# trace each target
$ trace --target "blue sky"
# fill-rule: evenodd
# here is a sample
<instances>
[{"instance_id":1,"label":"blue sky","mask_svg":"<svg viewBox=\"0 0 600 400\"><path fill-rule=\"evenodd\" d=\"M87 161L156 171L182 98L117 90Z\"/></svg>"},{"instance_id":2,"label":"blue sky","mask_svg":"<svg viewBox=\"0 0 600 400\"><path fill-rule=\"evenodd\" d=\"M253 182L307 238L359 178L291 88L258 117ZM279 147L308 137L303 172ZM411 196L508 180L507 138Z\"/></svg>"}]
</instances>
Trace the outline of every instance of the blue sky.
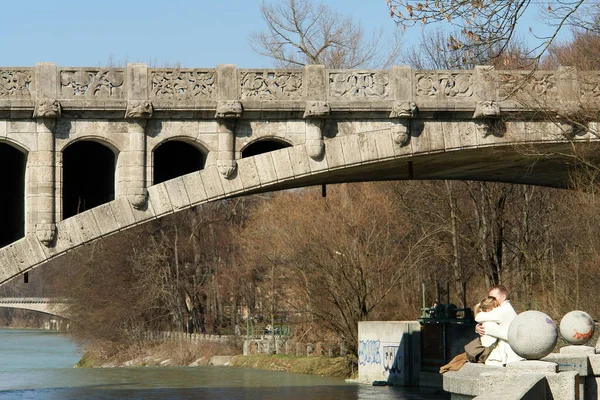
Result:
<instances>
[{"instance_id":1,"label":"blue sky","mask_svg":"<svg viewBox=\"0 0 600 400\"><path fill-rule=\"evenodd\" d=\"M248 44L248 36L252 31L261 30L264 26L260 17L260 0L168 0L101 0L93 2L86 0L32 0L28 1L3 1L0 9L3 16L0 26L0 34L3 39L0 66L32 66L37 62L53 62L61 66L93 66L106 65L110 57L119 62L141 62L162 64L179 62L185 67L213 67L219 64L231 63L243 68L259 68L272 66L271 61L255 54ZM362 22L367 32L381 28L390 33L397 28L391 18L384 0L324 0L325 4ZM404 39L407 45L417 44L421 29L417 28L404 33Z\"/></svg>"}]
</instances>

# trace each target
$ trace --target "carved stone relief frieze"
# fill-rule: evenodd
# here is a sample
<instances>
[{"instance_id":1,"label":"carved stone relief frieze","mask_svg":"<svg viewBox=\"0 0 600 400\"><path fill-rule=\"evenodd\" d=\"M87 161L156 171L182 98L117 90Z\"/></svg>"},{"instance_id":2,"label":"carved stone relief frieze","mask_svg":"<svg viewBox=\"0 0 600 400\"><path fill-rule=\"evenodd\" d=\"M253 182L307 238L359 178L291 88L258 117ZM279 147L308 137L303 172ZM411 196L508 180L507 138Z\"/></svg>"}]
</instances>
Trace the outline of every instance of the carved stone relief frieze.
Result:
<instances>
[{"instance_id":1,"label":"carved stone relief frieze","mask_svg":"<svg viewBox=\"0 0 600 400\"><path fill-rule=\"evenodd\" d=\"M78 97L80 96L100 98L122 98L124 95L124 71L116 69L108 69L92 70L81 69L77 70L60 70L60 76L61 94L65 97Z\"/></svg>"},{"instance_id":2,"label":"carved stone relief frieze","mask_svg":"<svg viewBox=\"0 0 600 400\"><path fill-rule=\"evenodd\" d=\"M590 101L597 102L600 98L600 73L581 73L580 76L580 94L582 101Z\"/></svg>"},{"instance_id":3,"label":"carved stone relief frieze","mask_svg":"<svg viewBox=\"0 0 600 400\"><path fill-rule=\"evenodd\" d=\"M468 98L472 97L474 93L473 72L425 72L425 73L415 73L415 95L419 97L440 98Z\"/></svg>"},{"instance_id":4,"label":"carved stone relief frieze","mask_svg":"<svg viewBox=\"0 0 600 400\"><path fill-rule=\"evenodd\" d=\"M151 96L159 98L178 99L211 99L216 96L217 88L216 84L217 76L216 71L212 70L203 70L157 69L151 71Z\"/></svg>"},{"instance_id":5,"label":"carved stone relief frieze","mask_svg":"<svg viewBox=\"0 0 600 400\"><path fill-rule=\"evenodd\" d=\"M7 69L5 70L0 70L0 97L6 97L10 96L19 97L31 97L31 88L33 71L28 69Z\"/></svg>"},{"instance_id":6,"label":"carved stone relief frieze","mask_svg":"<svg viewBox=\"0 0 600 400\"><path fill-rule=\"evenodd\" d=\"M278 99L297 99L303 96L302 88L303 86L303 76L302 72L277 71L278 72L264 71L240 71L240 76L241 98Z\"/></svg>"},{"instance_id":7,"label":"carved stone relief frieze","mask_svg":"<svg viewBox=\"0 0 600 400\"><path fill-rule=\"evenodd\" d=\"M371 72L349 71L333 72L329 74L329 85L330 96L334 97L369 98L385 98L389 97L389 76L387 72Z\"/></svg>"},{"instance_id":8,"label":"carved stone relief frieze","mask_svg":"<svg viewBox=\"0 0 600 400\"><path fill-rule=\"evenodd\" d=\"M498 99L506 99L516 95L524 95L537 101L544 100L551 96L555 96L557 88L555 73L541 72L536 72L532 74L525 72L498 72Z\"/></svg>"}]
</instances>

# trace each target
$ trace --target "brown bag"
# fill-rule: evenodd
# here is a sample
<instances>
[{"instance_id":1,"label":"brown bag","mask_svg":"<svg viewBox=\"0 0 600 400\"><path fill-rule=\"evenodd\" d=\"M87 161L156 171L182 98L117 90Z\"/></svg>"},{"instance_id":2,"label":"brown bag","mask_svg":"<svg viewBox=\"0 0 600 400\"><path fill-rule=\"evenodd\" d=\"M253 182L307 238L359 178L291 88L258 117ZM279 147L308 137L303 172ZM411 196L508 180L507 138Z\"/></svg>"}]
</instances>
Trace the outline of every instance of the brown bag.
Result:
<instances>
[{"instance_id":1,"label":"brown bag","mask_svg":"<svg viewBox=\"0 0 600 400\"><path fill-rule=\"evenodd\" d=\"M469 362L478 363L485 363L489 355L495 347L496 343L492 346L488 347L483 346L481 343L480 337L477 338L468 343L464 347L466 355Z\"/></svg>"},{"instance_id":2,"label":"brown bag","mask_svg":"<svg viewBox=\"0 0 600 400\"><path fill-rule=\"evenodd\" d=\"M468 361L466 353L461 353L455 357L447 364L441 367L439 373L442 374L449 371L457 371L461 369L463 365L467 363Z\"/></svg>"}]
</instances>

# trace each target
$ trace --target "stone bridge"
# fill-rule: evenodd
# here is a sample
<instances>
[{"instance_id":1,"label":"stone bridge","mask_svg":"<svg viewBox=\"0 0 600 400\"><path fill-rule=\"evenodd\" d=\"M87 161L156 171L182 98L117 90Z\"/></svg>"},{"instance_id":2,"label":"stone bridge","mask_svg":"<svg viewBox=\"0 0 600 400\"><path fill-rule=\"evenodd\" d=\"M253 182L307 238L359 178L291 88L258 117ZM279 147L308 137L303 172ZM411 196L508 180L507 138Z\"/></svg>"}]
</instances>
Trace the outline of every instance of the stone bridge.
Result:
<instances>
[{"instance_id":1,"label":"stone bridge","mask_svg":"<svg viewBox=\"0 0 600 400\"><path fill-rule=\"evenodd\" d=\"M297 69L238 69L232 65L221 65L214 69L152 69L143 64L129 64L124 68L57 67L54 63L40 63L32 68L0 67L0 166L3 171L0 205L0 284L75 248L129 228L196 205L233 196L314 185L361 181L416 179L452 179L499 181L567 188L570 174L578 165L568 161L574 148L591 147L598 130L598 120L584 121L588 129L582 129L569 118L585 102L595 103L600 97L600 73L580 72L568 68L538 72L498 71L485 66L468 71L416 71L404 66L385 70L330 70L318 65Z\"/></svg>"},{"instance_id":2,"label":"stone bridge","mask_svg":"<svg viewBox=\"0 0 600 400\"><path fill-rule=\"evenodd\" d=\"M68 318L68 314L66 311L66 303L64 300L53 298L44 298L36 297L28 298L24 297L18 298L10 298L4 297L0 299L0 307L5 308L12 308L36 311L64 318Z\"/></svg>"}]
</instances>

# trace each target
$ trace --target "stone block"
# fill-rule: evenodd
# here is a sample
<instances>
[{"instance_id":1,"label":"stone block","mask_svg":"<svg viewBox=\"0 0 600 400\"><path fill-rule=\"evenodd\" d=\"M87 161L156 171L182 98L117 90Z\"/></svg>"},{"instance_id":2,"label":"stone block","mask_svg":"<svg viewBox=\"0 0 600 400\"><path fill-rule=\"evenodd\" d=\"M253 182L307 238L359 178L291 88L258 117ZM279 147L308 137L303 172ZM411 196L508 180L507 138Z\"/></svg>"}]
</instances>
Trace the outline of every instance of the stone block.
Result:
<instances>
[{"instance_id":1,"label":"stone block","mask_svg":"<svg viewBox=\"0 0 600 400\"><path fill-rule=\"evenodd\" d=\"M168 181L164 182L164 185L173 208L175 210L186 208L190 206L190 200L187 194L183 180L181 177L178 177Z\"/></svg>"},{"instance_id":2,"label":"stone block","mask_svg":"<svg viewBox=\"0 0 600 400\"><path fill-rule=\"evenodd\" d=\"M412 80L413 74L411 68L407 66L393 66L390 76L390 80L392 95L395 100L403 101L401 100L412 101L413 99L413 87Z\"/></svg>"},{"instance_id":3,"label":"stone block","mask_svg":"<svg viewBox=\"0 0 600 400\"><path fill-rule=\"evenodd\" d=\"M127 98L131 100L144 100L148 99L148 68L146 64L142 63L127 63L126 70L127 80L126 78L127 90Z\"/></svg>"},{"instance_id":4,"label":"stone block","mask_svg":"<svg viewBox=\"0 0 600 400\"><path fill-rule=\"evenodd\" d=\"M132 208L127 197L122 196L109 203L111 207L113 214L118 225L119 229L124 229L133 225L137 222L136 221L132 211Z\"/></svg>"},{"instance_id":5,"label":"stone block","mask_svg":"<svg viewBox=\"0 0 600 400\"><path fill-rule=\"evenodd\" d=\"M74 218L68 218L68 219L61 221L56 224L57 229L56 240L56 244L53 250L56 255L70 250L84 243L84 240L79 231L79 227Z\"/></svg>"},{"instance_id":6,"label":"stone block","mask_svg":"<svg viewBox=\"0 0 600 400\"><path fill-rule=\"evenodd\" d=\"M344 158L345 165L360 164L362 160L361 157L358 135L349 135L337 137L343 152Z\"/></svg>"},{"instance_id":7,"label":"stone block","mask_svg":"<svg viewBox=\"0 0 600 400\"><path fill-rule=\"evenodd\" d=\"M277 182L277 176L274 165L273 160L270 153L264 153L254 157L256 167L261 184L261 186L269 185Z\"/></svg>"},{"instance_id":8,"label":"stone block","mask_svg":"<svg viewBox=\"0 0 600 400\"><path fill-rule=\"evenodd\" d=\"M194 205L205 201L207 197L202 180L201 176L199 172L195 172L181 176L191 205Z\"/></svg>"},{"instance_id":9,"label":"stone block","mask_svg":"<svg viewBox=\"0 0 600 400\"><path fill-rule=\"evenodd\" d=\"M290 120L286 122L286 133L288 136L291 135L305 135L306 133L306 123L303 119L300 119L296 120Z\"/></svg>"},{"instance_id":10,"label":"stone block","mask_svg":"<svg viewBox=\"0 0 600 400\"><path fill-rule=\"evenodd\" d=\"M7 134L7 123L8 121L4 119L1 119L0 122L0 138L6 138Z\"/></svg>"},{"instance_id":11,"label":"stone block","mask_svg":"<svg viewBox=\"0 0 600 400\"><path fill-rule=\"evenodd\" d=\"M340 140L337 138L326 140L325 143L326 149L325 154L329 168L341 167L345 165L344 154Z\"/></svg>"},{"instance_id":12,"label":"stone block","mask_svg":"<svg viewBox=\"0 0 600 400\"><path fill-rule=\"evenodd\" d=\"M101 232L95 219L94 214L92 210L88 210L69 218L74 220L74 224L78 229L81 237L84 243L91 241L100 237L101 236Z\"/></svg>"},{"instance_id":13,"label":"stone block","mask_svg":"<svg viewBox=\"0 0 600 400\"><path fill-rule=\"evenodd\" d=\"M395 147L397 146L393 141L391 133L389 129L372 134L376 142L378 157L381 160L389 158L393 158L395 155Z\"/></svg>"},{"instance_id":14,"label":"stone block","mask_svg":"<svg viewBox=\"0 0 600 400\"><path fill-rule=\"evenodd\" d=\"M578 400L579 398L580 387L579 376L576 371L567 371L554 374L546 375L546 379L553 399L570 400Z\"/></svg>"},{"instance_id":15,"label":"stone block","mask_svg":"<svg viewBox=\"0 0 600 400\"><path fill-rule=\"evenodd\" d=\"M306 175L310 173L310 167L308 161L308 157L305 146L295 146L289 149L289 154L292 167L295 177Z\"/></svg>"},{"instance_id":16,"label":"stone block","mask_svg":"<svg viewBox=\"0 0 600 400\"><path fill-rule=\"evenodd\" d=\"M225 195L229 195L243 191L244 187L240 176L239 177L239 172L238 167L228 179L223 174L219 173L219 175L224 192Z\"/></svg>"},{"instance_id":17,"label":"stone block","mask_svg":"<svg viewBox=\"0 0 600 400\"><path fill-rule=\"evenodd\" d=\"M241 178L242 184L245 190L253 189L260 186L260 181L255 163L254 156L249 158L241 159L237 160L238 167L237 172L238 176Z\"/></svg>"},{"instance_id":18,"label":"stone block","mask_svg":"<svg viewBox=\"0 0 600 400\"><path fill-rule=\"evenodd\" d=\"M379 159L377 149L377 145L375 139L372 135L363 133L357 135L358 139L361 157L362 162L366 162L375 161Z\"/></svg>"},{"instance_id":19,"label":"stone block","mask_svg":"<svg viewBox=\"0 0 600 400\"><path fill-rule=\"evenodd\" d=\"M308 157L308 162L311 172L311 173L315 173L324 171L328 169L327 157L324 154L321 158L316 160L311 157ZM325 148L325 152L327 151ZM301 146L304 147L306 146Z\"/></svg>"},{"instance_id":20,"label":"stone block","mask_svg":"<svg viewBox=\"0 0 600 400\"><path fill-rule=\"evenodd\" d=\"M222 186L221 181L217 167L212 166L205 168L200 172L208 200L223 196L224 190Z\"/></svg>"},{"instance_id":21,"label":"stone block","mask_svg":"<svg viewBox=\"0 0 600 400\"><path fill-rule=\"evenodd\" d=\"M42 63L36 63L35 70L35 90L37 99L42 99L46 98L50 99L54 99L58 98L58 85L57 80L58 78L57 67L55 63L44 62Z\"/></svg>"},{"instance_id":22,"label":"stone block","mask_svg":"<svg viewBox=\"0 0 600 400\"><path fill-rule=\"evenodd\" d=\"M102 205L95 207L91 210L93 213L98 224L99 231L102 236L106 236L111 234L119 230L119 227L112 210L111 203L107 203Z\"/></svg>"},{"instance_id":23,"label":"stone block","mask_svg":"<svg viewBox=\"0 0 600 400\"><path fill-rule=\"evenodd\" d=\"M444 137L445 149L448 150L458 149L462 147L461 138L461 127L466 124L455 121L446 121L441 123Z\"/></svg>"},{"instance_id":24,"label":"stone block","mask_svg":"<svg viewBox=\"0 0 600 400\"><path fill-rule=\"evenodd\" d=\"M477 396L476 400L533 400L546 399L549 391L547 382L544 375L532 374L513 377L509 382L494 385L494 387Z\"/></svg>"},{"instance_id":25,"label":"stone block","mask_svg":"<svg viewBox=\"0 0 600 400\"><path fill-rule=\"evenodd\" d=\"M7 136L10 136L10 134L21 133L37 133L36 124L36 120L14 120L10 119L12 120L8 120L7 127Z\"/></svg>"},{"instance_id":26,"label":"stone block","mask_svg":"<svg viewBox=\"0 0 600 400\"><path fill-rule=\"evenodd\" d=\"M40 243L35 234L27 235L21 240L19 242L23 241L22 246L23 250L27 252L29 257L32 262L30 266L33 266L38 264L44 262L47 258L44 252L44 246Z\"/></svg>"},{"instance_id":27,"label":"stone block","mask_svg":"<svg viewBox=\"0 0 600 400\"><path fill-rule=\"evenodd\" d=\"M237 67L233 64L221 64L217 66L217 77L218 99L221 100L229 100L238 99L237 74Z\"/></svg>"},{"instance_id":28,"label":"stone block","mask_svg":"<svg viewBox=\"0 0 600 400\"><path fill-rule=\"evenodd\" d=\"M165 214L173 212L173 206L170 200L168 191L165 182L158 184L154 185L148 188L148 195L151 202L156 216L158 217Z\"/></svg>"},{"instance_id":29,"label":"stone block","mask_svg":"<svg viewBox=\"0 0 600 400\"><path fill-rule=\"evenodd\" d=\"M16 264L16 260L12 257L9 251L8 247L3 247L5 248L0 249L0 277L2 277L2 281L7 280L18 274L19 270Z\"/></svg>"},{"instance_id":30,"label":"stone block","mask_svg":"<svg viewBox=\"0 0 600 400\"><path fill-rule=\"evenodd\" d=\"M289 152L289 148L285 148L276 151L270 152L272 157L278 181L281 181L293 178L294 177L294 173L290 159Z\"/></svg>"},{"instance_id":31,"label":"stone block","mask_svg":"<svg viewBox=\"0 0 600 400\"><path fill-rule=\"evenodd\" d=\"M557 365L558 371L574 371L578 372L580 376L586 376L591 374L591 370L587 355L573 355L558 353L552 353L541 360Z\"/></svg>"}]
</instances>

